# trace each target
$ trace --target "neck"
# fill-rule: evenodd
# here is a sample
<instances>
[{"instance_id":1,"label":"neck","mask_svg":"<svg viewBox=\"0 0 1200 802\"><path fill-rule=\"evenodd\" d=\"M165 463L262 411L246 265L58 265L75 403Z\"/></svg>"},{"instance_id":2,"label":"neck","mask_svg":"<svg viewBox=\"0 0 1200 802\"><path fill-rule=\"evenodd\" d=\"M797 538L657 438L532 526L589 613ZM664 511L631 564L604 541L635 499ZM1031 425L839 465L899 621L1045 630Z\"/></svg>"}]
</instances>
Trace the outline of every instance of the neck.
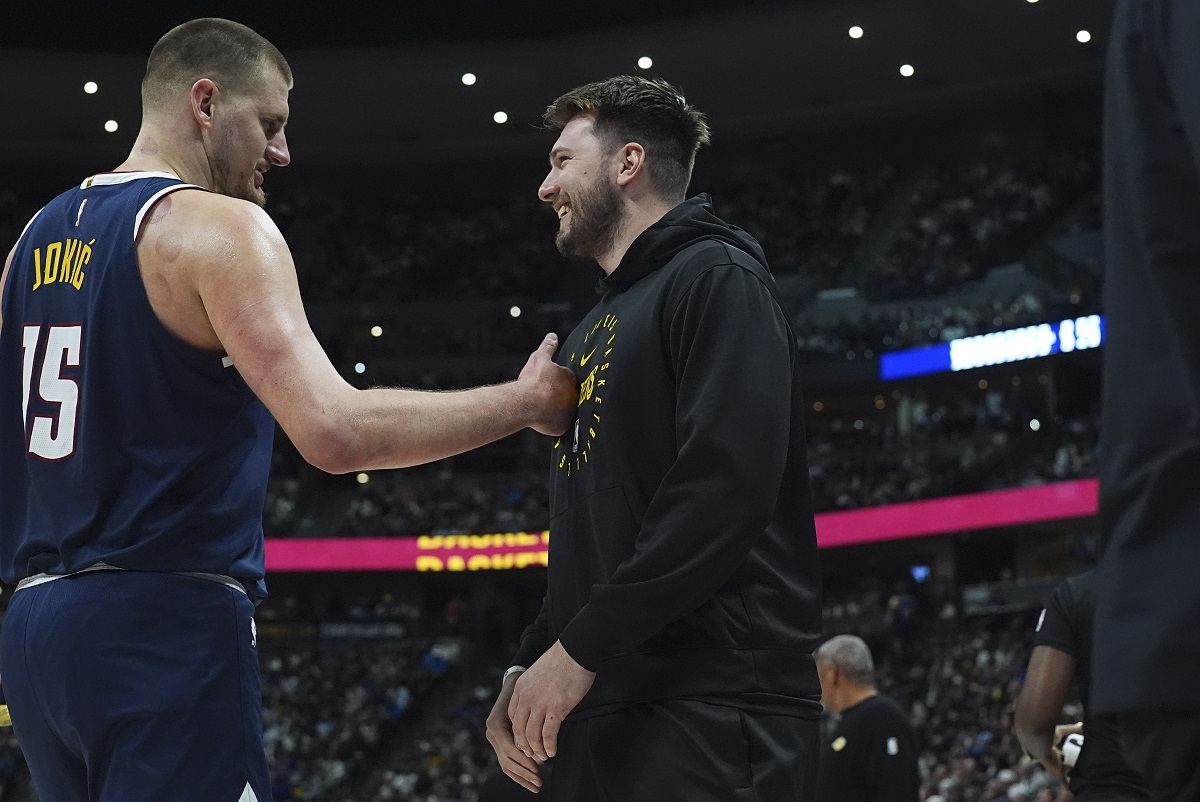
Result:
<instances>
[{"instance_id":1,"label":"neck","mask_svg":"<svg viewBox=\"0 0 1200 802\"><path fill-rule=\"evenodd\" d=\"M858 686L851 688L847 688L843 697L841 707L839 713L856 705L867 699L877 695L877 689L871 686Z\"/></svg>"},{"instance_id":2,"label":"neck","mask_svg":"<svg viewBox=\"0 0 1200 802\"><path fill-rule=\"evenodd\" d=\"M612 248L606 253L597 257L597 261L606 275L610 275L618 267L632 243L646 230L657 222L677 205L656 199L650 202L633 206L632 211L626 218Z\"/></svg>"},{"instance_id":3,"label":"neck","mask_svg":"<svg viewBox=\"0 0 1200 802\"><path fill-rule=\"evenodd\" d=\"M192 146L187 137L149 123L144 123L128 157L116 170L121 172L144 171L170 172L185 182L212 189L213 185L212 172L202 147Z\"/></svg>"}]
</instances>

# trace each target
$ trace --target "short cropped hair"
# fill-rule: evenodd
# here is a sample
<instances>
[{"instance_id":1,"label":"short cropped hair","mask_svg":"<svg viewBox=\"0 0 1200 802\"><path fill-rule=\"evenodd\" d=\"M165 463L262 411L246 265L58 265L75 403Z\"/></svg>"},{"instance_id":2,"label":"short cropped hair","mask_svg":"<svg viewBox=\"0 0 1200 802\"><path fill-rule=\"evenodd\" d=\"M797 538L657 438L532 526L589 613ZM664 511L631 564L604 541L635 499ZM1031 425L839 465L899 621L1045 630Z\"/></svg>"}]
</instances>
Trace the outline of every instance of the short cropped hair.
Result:
<instances>
[{"instance_id":1,"label":"short cropped hair","mask_svg":"<svg viewBox=\"0 0 1200 802\"><path fill-rule=\"evenodd\" d=\"M667 200L680 200L685 196L699 146L710 143L710 131L704 115L688 103L680 91L666 82L637 76L624 75L578 87L561 96L550 105L544 115L545 125L560 129L576 116L586 113L594 114L594 131L609 153L629 142L636 142L645 149L650 179L658 194Z\"/></svg>"},{"instance_id":2,"label":"short cropped hair","mask_svg":"<svg viewBox=\"0 0 1200 802\"><path fill-rule=\"evenodd\" d=\"M875 668L869 648L861 638L851 635L839 635L822 644L814 654L814 659L819 663L828 663L838 667L850 680L861 685L875 686Z\"/></svg>"},{"instance_id":3,"label":"short cropped hair","mask_svg":"<svg viewBox=\"0 0 1200 802\"><path fill-rule=\"evenodd\" d=\"M264 67L271 66L278 70L290 87L293 81L290 66L280 51L264 37L243 24L219 18L200 18L181 24L164 35L151 51L142 85L143 106L151 108L190 88L198 79L209 78L226 92L244 94L253 93L261 82Z\"/></svg>"}]
</instances>

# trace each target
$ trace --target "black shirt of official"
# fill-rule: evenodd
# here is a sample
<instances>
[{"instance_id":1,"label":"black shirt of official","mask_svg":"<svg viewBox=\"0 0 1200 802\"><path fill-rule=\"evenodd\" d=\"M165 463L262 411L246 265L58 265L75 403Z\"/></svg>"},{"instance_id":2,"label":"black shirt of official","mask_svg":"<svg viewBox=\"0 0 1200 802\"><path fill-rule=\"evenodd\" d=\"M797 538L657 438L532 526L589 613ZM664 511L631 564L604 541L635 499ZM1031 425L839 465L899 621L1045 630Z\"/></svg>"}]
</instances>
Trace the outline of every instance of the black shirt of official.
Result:
<instances>
[{"instance_id":1,"label":"black shirt of official","mask_svg":"<svg viewBox=\"0 0 1200 802\"><path fill-rule=\"evenodd\" d=\"M826 802L916 802L919 794L918 751L915 733L906 715L897 703L885 696L877 694L843 711L830 740L823 745L820 764L818 801Z\"/></svg>"},{"instance_id":2,"label":"black shirt of official","mask_svg":"<svg viewBox=\"0 0 1200 802\"><path fill-rule=\"evenodd\" d=\"M1073 656L1076 660L1076 676L1084 709L1083 748L1069 777L1071 792L1081 800L1088 798L1088 793L1119 792L1122 799L1148 799L1140 778L1122 756L1115 728L1103 718L1093 717L1090 695L1093 622L1095 610L1095 571L1089 572L1065 579L1052 594L1039 621L1034 641L1034 646L1047 646Z\"/></svg>"}]
</instances>

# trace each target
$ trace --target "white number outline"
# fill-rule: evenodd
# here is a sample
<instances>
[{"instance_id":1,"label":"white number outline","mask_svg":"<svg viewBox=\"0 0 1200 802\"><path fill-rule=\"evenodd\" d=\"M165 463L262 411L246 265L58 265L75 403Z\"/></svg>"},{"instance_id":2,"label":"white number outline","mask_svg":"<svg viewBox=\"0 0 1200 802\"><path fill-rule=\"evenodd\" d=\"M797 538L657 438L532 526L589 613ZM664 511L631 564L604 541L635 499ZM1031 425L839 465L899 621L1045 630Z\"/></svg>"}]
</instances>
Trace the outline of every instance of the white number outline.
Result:
<instances>
[{"instance_id":1,"label":"white number outline","mask_svg":"<svg viewBox=\"0 0 1200 802\"><path fill-rule=\"evenodd\" d=\"M28 415L28 402L31 394L37 347L41 340L41 326L27 325L23 327L22 340L22 402L23 416L27 430L27 453L50 462L62 461L73 455L78 427L79 385L74 379L62 375L63 366L77 368L81 366L82 324L54 325L48 327L45 347L38 382L38 395L43 403L59 405L57 418L45 415L35 415L30 423Z\"/></svg>"}]
</instances>

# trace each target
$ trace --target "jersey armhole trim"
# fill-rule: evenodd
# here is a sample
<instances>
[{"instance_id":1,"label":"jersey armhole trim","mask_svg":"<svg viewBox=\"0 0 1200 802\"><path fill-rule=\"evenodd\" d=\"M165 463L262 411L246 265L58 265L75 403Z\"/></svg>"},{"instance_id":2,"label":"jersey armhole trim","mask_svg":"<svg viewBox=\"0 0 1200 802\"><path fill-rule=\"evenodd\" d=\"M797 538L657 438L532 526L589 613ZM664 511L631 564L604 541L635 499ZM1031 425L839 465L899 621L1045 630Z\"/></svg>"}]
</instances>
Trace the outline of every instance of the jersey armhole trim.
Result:
<instances>
[{"instance_id":1,"label":"jersey armhole trim","mask_svg":"<svg viewBox=\"0 0 1200 802\"><path fill-rule=\"evenodd\" d=\"M133 240L136 245L140 236L145 217L162 198L176 191L187 189L195 189L204 190L204 188L193 184L181 183L164 188L155 193L144 203L135 216L133 231Z\"/></svg>"},{"instance_id":2,"label":"jersey armhole trim","mask_svg":"<svg viewBox=\"0 0 1200 802\"><path fill-rule=\"evenodd\" d=\"M21 240L39 216L45 209L45 207L41 207L30 219L24 227L20 235L17 239L17 243L19 244Z\"/></svg>"}]
</instances>

